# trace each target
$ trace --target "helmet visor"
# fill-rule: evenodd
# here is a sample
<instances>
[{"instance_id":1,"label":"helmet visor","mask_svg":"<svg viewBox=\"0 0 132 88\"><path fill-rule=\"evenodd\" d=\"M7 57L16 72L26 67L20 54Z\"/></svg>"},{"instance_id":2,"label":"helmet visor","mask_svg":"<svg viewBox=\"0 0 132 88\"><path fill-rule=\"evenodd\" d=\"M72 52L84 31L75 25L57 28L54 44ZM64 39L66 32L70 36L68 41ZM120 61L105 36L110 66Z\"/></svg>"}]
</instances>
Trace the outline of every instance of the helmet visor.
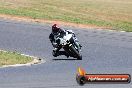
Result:
<instances>
[{"instance_id":1,"label":"helmet visor","mask_svg":"<svg viewBox=\"0 0 132 88\"><path fill-rule=\"evenodd\" d=\"M57 35L59 33L59 29L58 28L54 28L52 32L53 32L53 34Z\"/></svg>"}]
</instances>

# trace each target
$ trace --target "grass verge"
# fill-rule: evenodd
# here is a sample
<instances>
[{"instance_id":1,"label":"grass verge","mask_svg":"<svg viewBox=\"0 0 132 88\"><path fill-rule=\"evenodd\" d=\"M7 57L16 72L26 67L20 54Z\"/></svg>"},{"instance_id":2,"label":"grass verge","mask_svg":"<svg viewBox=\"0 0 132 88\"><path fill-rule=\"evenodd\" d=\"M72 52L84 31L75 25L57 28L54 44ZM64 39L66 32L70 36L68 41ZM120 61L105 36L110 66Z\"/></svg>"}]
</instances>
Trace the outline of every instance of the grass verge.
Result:
<instances>
[{"instance_id":1,"label":"grass verge","mask_svg":"<svg viewBox=\"0 0 132 88\"><path fill-rule=\"evenodd\" d=\"M56 20L74 23L81 24L100 26L108 27L112 27L112 29L121 31L125 31L129 32L132 31L132 0L75 0L34 0L1 0L0 3L0 13L3 14L8 14L12 15L25 16L30 17L34 19L41 19L52 20Z\"/></svg>"},{"instance_id":2,"label":"grass verge","mask_svg":"<svg viewBox=\"0 0 132 88\"><path fill-rule=\"evenodd\" d=\"M0 51L0 67L5 65L9 65L20 64L25 64L30 62L34 60L30 57L24 56L16 52L10 52Z\"/></svg>"}]
</instances>

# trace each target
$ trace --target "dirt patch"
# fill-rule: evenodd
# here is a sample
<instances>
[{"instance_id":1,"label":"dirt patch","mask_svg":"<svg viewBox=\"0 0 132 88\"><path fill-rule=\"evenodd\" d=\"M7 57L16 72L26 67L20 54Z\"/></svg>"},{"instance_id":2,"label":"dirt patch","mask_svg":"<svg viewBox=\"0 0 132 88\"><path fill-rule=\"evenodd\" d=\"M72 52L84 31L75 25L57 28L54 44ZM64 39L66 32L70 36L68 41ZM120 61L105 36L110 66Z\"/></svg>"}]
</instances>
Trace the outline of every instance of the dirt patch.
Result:
<instances>
[{"instance_id":1,"label":"dirt patch","mask_svg":"<svg viewBox=\"0 0 132 88\"><path fill-rule=\"evenodd\" d=\"M54 19L54 21L42 19L34 19L29 17L19 16L10 15L0 14L0 18L14 20L19 21L32 22L43 23L47 23L54 24L55 23L61 25L71 26L75 27L84 28L88 28L101 29L112 29L109 27L100 27L93 25L89 25L79 24L66 22L60 21L55 21Z\"/></svg>"}]
</instances>

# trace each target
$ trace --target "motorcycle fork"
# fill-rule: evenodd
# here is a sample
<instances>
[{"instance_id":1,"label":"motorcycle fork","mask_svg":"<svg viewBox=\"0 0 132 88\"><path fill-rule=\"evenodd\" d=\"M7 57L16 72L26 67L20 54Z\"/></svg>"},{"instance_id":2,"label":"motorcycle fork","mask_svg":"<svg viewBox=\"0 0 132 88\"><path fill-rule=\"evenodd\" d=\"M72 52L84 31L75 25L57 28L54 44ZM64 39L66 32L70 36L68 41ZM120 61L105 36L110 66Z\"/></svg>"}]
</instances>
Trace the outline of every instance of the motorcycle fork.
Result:
<instances>
[{"instance_id":1,"label":"motorcycle fork","mask_svg":"<svg viewBox=\"0 0 132 88\"><path fill-rule=\"evenodd\" d=\"M71 56L73 55L69 52L71 52L69 49L69 47L73 44L69 44L71 45L66 45L68 46L64 47L63 48L68 55Z\"/></svg>"}]
</instances>

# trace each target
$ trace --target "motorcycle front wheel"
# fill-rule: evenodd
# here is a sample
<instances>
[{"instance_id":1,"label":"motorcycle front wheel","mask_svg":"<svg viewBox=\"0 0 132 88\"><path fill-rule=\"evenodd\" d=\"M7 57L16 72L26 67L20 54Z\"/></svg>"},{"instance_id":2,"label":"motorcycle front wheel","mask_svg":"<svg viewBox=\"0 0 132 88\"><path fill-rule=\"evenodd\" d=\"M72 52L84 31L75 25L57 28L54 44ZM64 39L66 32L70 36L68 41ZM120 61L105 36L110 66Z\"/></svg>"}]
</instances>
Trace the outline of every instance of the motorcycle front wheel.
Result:
<instances>
[{"instance_id":1,"label":"motorcycle front wheel","mask_svg":"<svg viewBox=\"0 0 132 88\"><path fill-rule=\"evenodd\" d=\"M70 49L73 54L77 59L78 60L82 60L82 55L75 49L73 45L72 46L71 44Z\"/></svg>"}]
</instances>

